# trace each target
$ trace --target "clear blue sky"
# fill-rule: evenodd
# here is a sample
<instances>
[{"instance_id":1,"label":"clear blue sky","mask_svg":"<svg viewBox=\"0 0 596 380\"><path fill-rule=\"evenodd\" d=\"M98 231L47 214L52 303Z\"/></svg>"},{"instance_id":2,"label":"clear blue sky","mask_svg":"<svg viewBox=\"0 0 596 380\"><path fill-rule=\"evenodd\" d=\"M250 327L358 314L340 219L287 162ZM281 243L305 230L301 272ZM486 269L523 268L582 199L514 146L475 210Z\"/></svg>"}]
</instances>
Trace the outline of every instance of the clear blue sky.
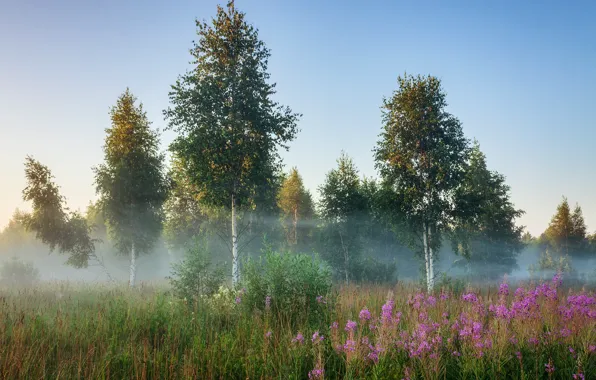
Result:
<instances>
[{"instance_id":1,"label":"clear blue sky","mask_svg":"<svg viewBox=\"0 0 596 380\"><path fill-rule=\"evenodd\" d=\"M272 51L270 70L273 80L278 83L278 100L304 115L300 122L301 133L283 158L288 167L296 165L313 193L343 149L352 156L363 174L376 176L371 152L381 128L381 99L396 90L396 77L404 72L436 75L442 79L450 109L462 122L466 136L478 139L487 156L489 167L506 175L515 205L528 213L520 220L534 235L543 232L563 194L581 205L590 231L596 230L596 149L595 93L596 83L596 7L593 2L503 1L481 7L480 1L461 2L383 1L310 1L237 0L237 4ZM26 208L20 198L24 183L23 162L29 153L51 168L72 208L83 208L95 197L91 167L101 162L104 129L109 126L108 110L127 86L143 102L155 127L165 127L161 111L168 106L168 88L188 66L191 41L196 38L194 18L209 19L215 15L217 1L149 1L0 0L0 226L4 226L15 208ZM169 131L163 135L164 149L173 136Z\"/></svg>"}]
</instances>

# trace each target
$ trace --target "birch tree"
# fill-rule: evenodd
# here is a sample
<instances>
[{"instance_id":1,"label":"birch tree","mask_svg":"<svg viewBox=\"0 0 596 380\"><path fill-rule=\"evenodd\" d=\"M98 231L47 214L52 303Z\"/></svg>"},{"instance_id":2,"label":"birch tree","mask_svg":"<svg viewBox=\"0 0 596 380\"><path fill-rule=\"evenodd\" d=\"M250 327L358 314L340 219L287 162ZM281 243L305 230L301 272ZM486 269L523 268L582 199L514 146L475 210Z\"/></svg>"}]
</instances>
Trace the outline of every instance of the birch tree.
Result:
<instances>
[{"instance_id":1,"label":"birch tree","mask_svg":"<svg viewBox=\"0 0 596 380\"><path fill-rule=\"evenodd\" d=\"M400 209L396 211L405 218L404 224L413 237L408 240L411 249L424 255L427 287L429 291L434 287L434 261L445 231L449 230L449 224L454 206L454 192L463 176L466 159L469 149L469 143L463 134L460 121L445 110L447 104L440 80L431 76L417 76L406 75L398 78L398 88L391 97L383 100L383 129L375 151L376 166L385 184L393 193L398 202Z\"/></svg>"},{"instance_id":2,"label":"birch tree","mask_svg":"<svg viewBox=\"0 0 596 380\"><path fill-rule=\"evenodd\" d=\"M287 148L286 144L296 136L299 115L273 101L271 96L275 94L274 84L269 84L268 62L270 52L259 38L258 31L245 21L245 14L235 9L234 2L229 2L226 9L218 6L217 15L210 24L196 20L198 38L191 50L194 68L180 77L169 94L171 106L163 112L170 128L178 133L169 149L188 164L190 180L202 194L204 203L225 208L231 212L232 278L234 285L239 281L239 259L237 219L240 211L250 206L258 187L272 181L279 166L278 148Z\"/></svg>"},{"instance_id":3,"label":"birch tree","mask_svg":"<svg viewBox=\"0 0 596 380\"><path fill-rule=\"evenodd\" d=\"M162 207L167 197L170 185L164 169L164 155L159 152L159 140L157 132L152 129L141 104L136 106L136 99L128 89L118 99L116 104L110 111L112 127L107 129L104 149L104 163L94 168L96 191L100 198L98 202L106 221L109 236L119 252L130 255L129 285L134 288L136 275L138 254L149 252L159 237L162 229L163 213Z\"/></svg>"}]
</instances>

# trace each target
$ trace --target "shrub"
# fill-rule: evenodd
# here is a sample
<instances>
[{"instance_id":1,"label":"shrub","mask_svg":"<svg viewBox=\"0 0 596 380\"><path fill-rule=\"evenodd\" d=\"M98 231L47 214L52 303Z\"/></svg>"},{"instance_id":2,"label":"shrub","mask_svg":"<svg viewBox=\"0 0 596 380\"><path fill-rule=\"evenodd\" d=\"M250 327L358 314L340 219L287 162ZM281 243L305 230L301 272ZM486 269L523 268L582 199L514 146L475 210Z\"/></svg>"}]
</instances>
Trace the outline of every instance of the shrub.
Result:
<instances>
[{"instance_id":1,"label":"shrub","mask_svg":"<svg viewBox=\"0 0 596 380\"><path fill-rule=\"evenodd\" d=\"M304 254L276 253L267 248L265 255L258 260L247 260L244 266L242 281L245 290L239 301L250 310L259 310L264 311L269 307L272 316L280 322L287 322L293 325L304 322L315 324L325 320L327 316L325 311L329 305L327 298L332 287L331 272L327 265L316 257ZM266 297L270 297L268 303Z\"/></svg>"},{"instance_id":2,"label":"shrub","mask_svg":"<svg viewBox=\"0 0 596 380\"><path fill-rule=\"evenodd\" d=\"M172 274L169 278L171 284L175 295L188 300L196 300L201 296L211 296L217 292L223 283L224 279L224 269L220 264L211 269L212 265L209 254L207 243L198 240L195 245L189 248L182 262L172 265Z\"/></svg>"},{"instance_id":3,"label":"shrub","mask_svg":"<svg viewBox=\"0 0 596 380\"><path fill-rule=\"evenodd\" d=\"M39 270L30 262L24 262L15 257L13 257L10 261L4 262L0 268L0 281L3 285L16 286L29 286L39 281Z\"/></svg>"},{"instance_id":4,"label":"shrub","mask_svg":"<svg viewBox=\"0 0 596 380\"><path fill-rule=\"evenodd\" d=\"M376 284L392 282L397 280L395 274L397 267L396 262L386 263L378 260L373 257L367 257L352 263L350 270L350 276L353 281L359 282L378 283Z\"/></svg>"}]
</instances>

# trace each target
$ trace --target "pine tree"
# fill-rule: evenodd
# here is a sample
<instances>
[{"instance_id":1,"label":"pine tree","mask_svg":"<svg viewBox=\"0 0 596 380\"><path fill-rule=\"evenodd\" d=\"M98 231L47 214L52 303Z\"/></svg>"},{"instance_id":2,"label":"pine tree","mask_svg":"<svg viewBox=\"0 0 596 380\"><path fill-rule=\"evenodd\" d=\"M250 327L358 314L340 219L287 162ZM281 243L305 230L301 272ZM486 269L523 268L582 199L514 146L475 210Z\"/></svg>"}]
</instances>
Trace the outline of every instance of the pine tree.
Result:
<instances>
[{"instance_id":1,"label":"pine tree","mask_svg":"<svg viewBox=\"0 0 596 380\"><path fill-rule=\"evenodd\" d=\"M286 232L287 243L294 246L298 245L299 238L298 234L299 228L299 222L303 221L307 221L314 216L314 209L312 197L309 191L305 188L301 177L296 168L292 168L289 174L283 182L278 195L278 206L281 212L281 218L283 227ZM306 229L302 228L303 232Z\"/></svg>"}]
</instances>

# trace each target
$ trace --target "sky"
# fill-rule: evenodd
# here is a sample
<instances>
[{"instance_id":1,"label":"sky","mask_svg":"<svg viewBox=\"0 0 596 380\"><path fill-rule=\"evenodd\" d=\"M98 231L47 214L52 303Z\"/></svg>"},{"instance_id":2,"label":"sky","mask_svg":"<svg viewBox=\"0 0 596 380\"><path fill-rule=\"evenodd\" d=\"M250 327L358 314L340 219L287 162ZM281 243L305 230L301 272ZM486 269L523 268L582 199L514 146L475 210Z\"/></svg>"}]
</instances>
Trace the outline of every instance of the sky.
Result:
<instances>
[{"instance_id":1,"label":"sky","mask_svg":"<svg viewBox=\"0 0 596 380\"><path fill-rule=\"evenodd\" d=\"M271 52L269 67L272 81L277 83L276 100L302 114L299 135L282 156L287 167L297 166L307 187L315 194L343 150L353 158L362 175L377 177L372 152L382 128L381 101L397 89L397 76L405 74L431 74L440 78L447 96L448 111L461 120L466 137L476 138L487 157L488 167L506 175L514 205L527 213L517 221L535 236L544 231L563 196L582 207L589 232L596 231L596 178L593 174L596 161L596 120L594 116L596 79L596 2L502 1L484 5L480 2L374 1L306 1L236 0L236 5L259 31L259 35ZM163 130L166 126L162 112L167 106L170 87L189 67L191 42L196 39L195 19L210 21L223 1L146 1L0 0L0 228L5 226L16 208L29 209L22 199L25 155L30 155L50 167L71 209L83 209L95 197L92 167L102 163L105 129L110 127L109 110L127 86L143 104L154 127ZM175 134L170 131L161 133L164 151Z\"/></svg>"}]
</instances>

